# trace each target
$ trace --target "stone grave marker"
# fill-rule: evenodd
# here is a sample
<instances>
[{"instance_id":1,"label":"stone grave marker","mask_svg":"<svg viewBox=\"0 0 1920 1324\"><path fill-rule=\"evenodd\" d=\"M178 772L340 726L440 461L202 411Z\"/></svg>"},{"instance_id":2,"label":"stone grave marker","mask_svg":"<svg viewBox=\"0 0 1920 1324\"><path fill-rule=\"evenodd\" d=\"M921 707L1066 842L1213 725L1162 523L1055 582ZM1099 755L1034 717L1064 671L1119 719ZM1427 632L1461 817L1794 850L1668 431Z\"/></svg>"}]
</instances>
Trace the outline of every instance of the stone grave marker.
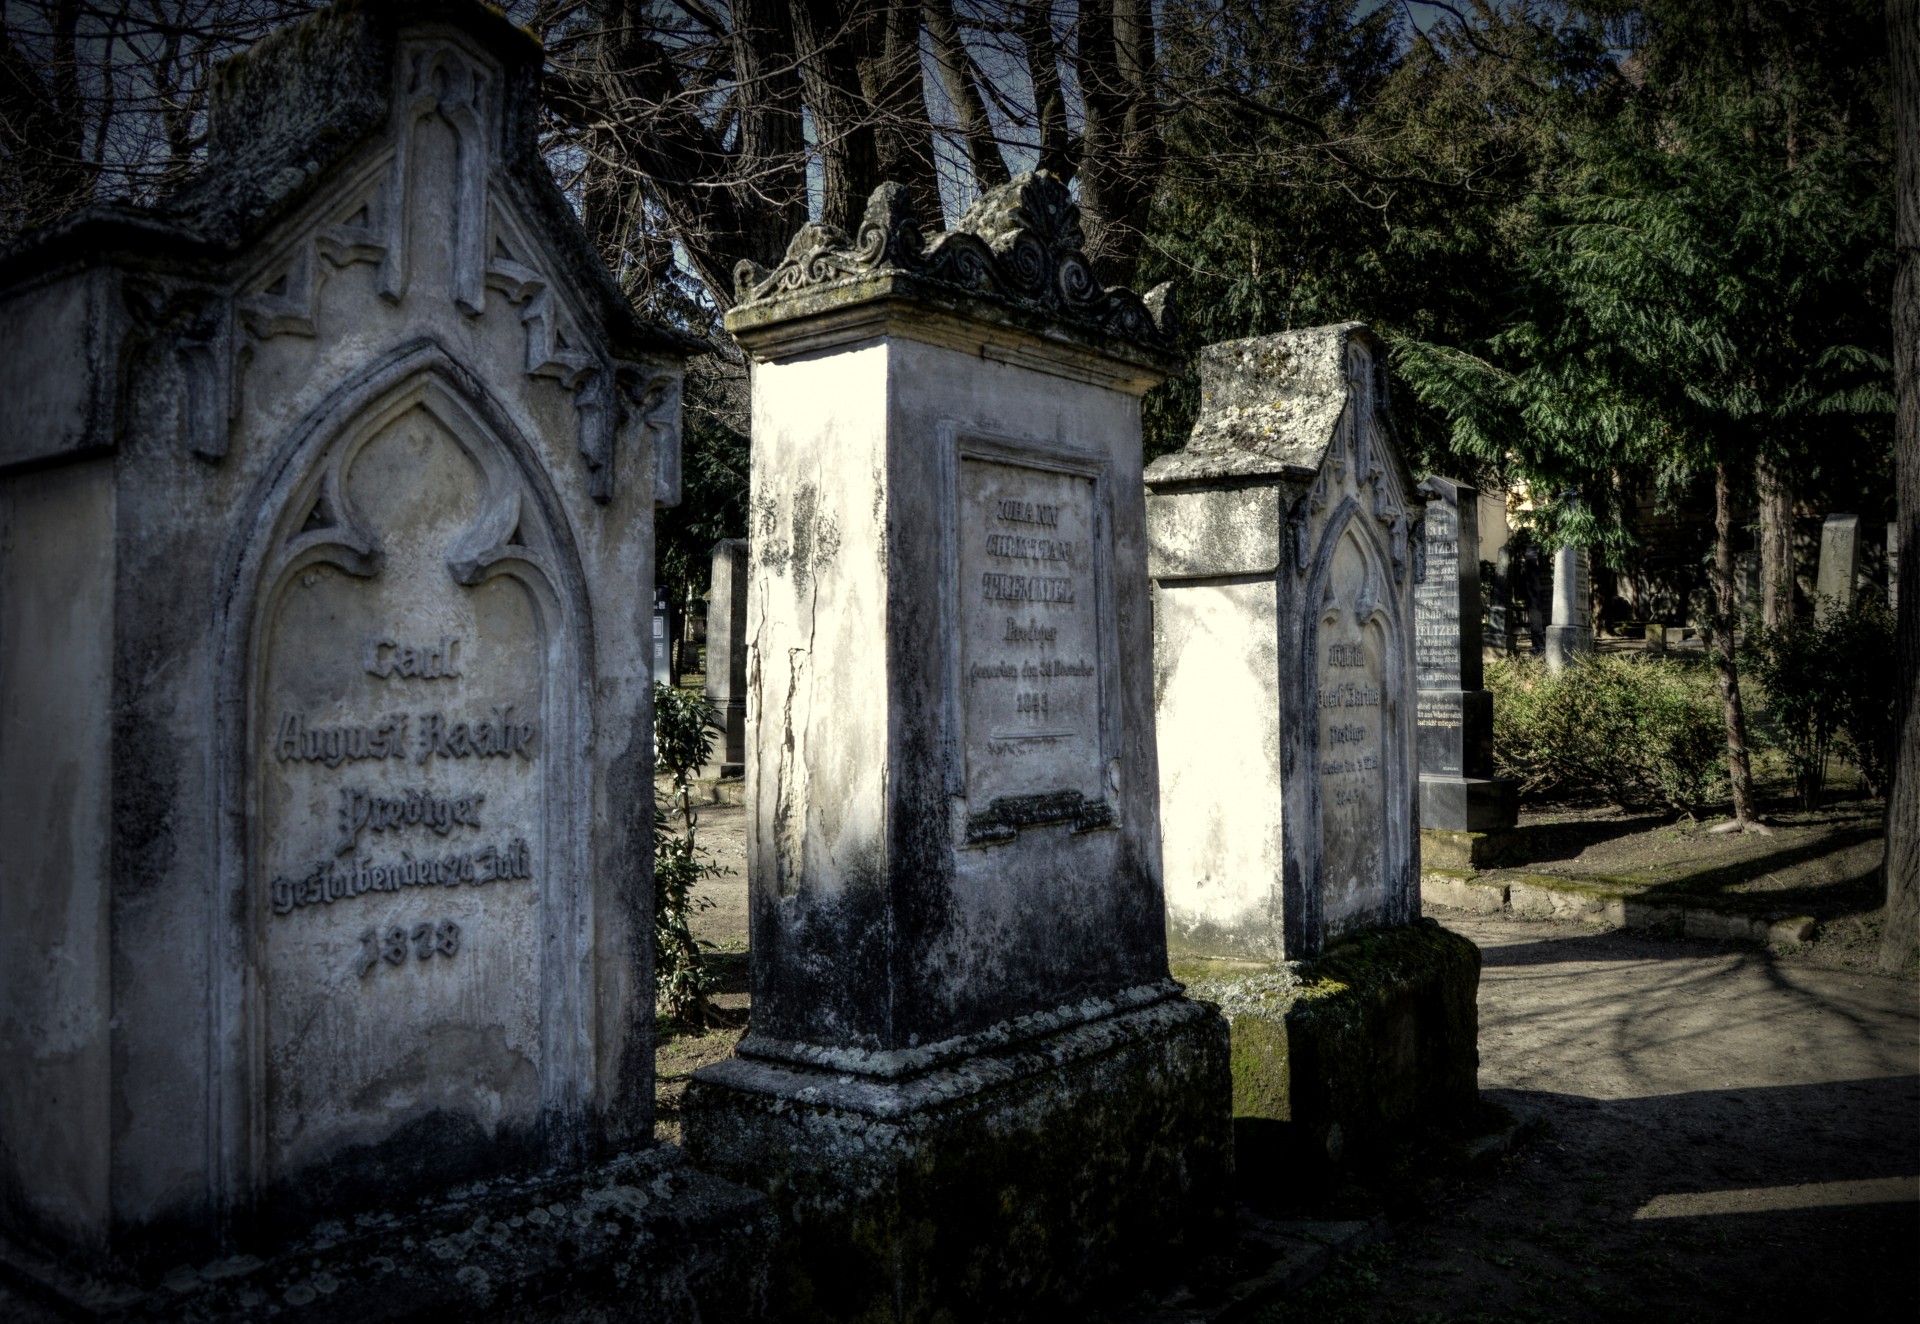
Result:
<instances>
[{"instance_id":1,"label":"stone grave marker","mask_svg":"<svg viewBox=\"0 0 1920 1324\"><path fill-rule=\"evenodd\" d=\"M1405 922L1416 915L1413 548L1408 538L1422 501L1403 465L1384 410L1384 361L1373 333L1355 323L1208 346L1201 354L1203 409L1187 448L1155 461L1146 471L1154 624L1162 829L1171 940L1266 957L1311 955L1343 932Z\"/></svg>"},{"instance_id":2,"label":"stone grave marker","mask_svg":"<svg viewBox=\"0 0 1920 1324\"><path fill-rule=\"evenodd\" d=\"M1435 475L1420 485L1427 497L1422 548L1413 594L1415 620L1420 819L1423 832L1492 833L1510 830L1517 820L1516 783L1493 776L1493 694L1484 688L1476 525L1479 505L1474 488Z\"/></svg>"},{"instance_id":3,"label":"stone grave marker","mask_svg":"<svg viewBox=\"0 0 1920 1324\"><path fill-rule=\"evenodd\" d=\"M699 1071L685 1101L685 1142L702 1167L767 1186L790 1225L790 1270L823 1315L879 1319L1063 1317L1078 1298L1128 1279L1125 1247L1198 1244L1221 1207L1228 1155L1225 1025L1168 979L1158 845L1151 658L1140 481L1140 395L1175 368L1165 328L1137 294L1093 281L1068 190L1039 172L988 192L950 232L924 238L897 184L876 190L854 235L810 224L773 273L745 268L727 327L754 360L747 779L753 1023L733 1058Z\"/></svg>"},{"instance_id":4,"label":"stone grave marker","mask_svg":"<svg viewBox=\"0 0 1920 1324\"><path fill-rule=\"evenodd\" d=\"M1852 514L1829 514L1822 526L1816 585L1816 615L1823 618L1832 612L1851 610L1857 595L1857 579L1860 554L1859 537L1860 516Z\"/></svg>"},{"instance_id":5,"label":"stone grave marker","mask_svg":"<svg viewBox=\"0 0 1920 1324\"><path fill-rule=\"evenodd\" d=\"M718 741L716 766L708 774L724 778L744 777L747 700L747 616L749 577L748 545L746 539L720 539L712 548L707 635L706 696L718 709L725 733Z\"/></svg>"},{"instance_id":6,"label":"stone grave marker","mask_svg":"<svg viewBox=\"0 0 1920 1324\"><path fill-rule=\"evenodd\" d=\"M1887 603L1890 611L1898 611L1899 572L1901 551L1900 538L1900 525L1896 522L1889 522L1886 533Z\"/></svg>"},{"instance_id":7,"label":"stone grave marker","mask_svg":"<svg viewBox=\"0 0 1920 1324\"><path fill-rule=\"evenodd\" d=\"M1518 625L1514 608L1512 551L1504 493L1483 493L1478 495L1479 561L1493 568L1486 590L1486 628L1482 647L1500 656L1512 656L1516 651Z\"/></svg>"},{"instance_id":8,"label":"stone grave marker","mask_svg":"<svg viewBox=\"0 0 1920 1324\"><path fill-rule=\"evenodd\" d=\"M1341 1159L1370 1153L1424 1119L1451 1117L1473 1102L1475 948L1420 917L1416 652L1459 701L1467 657L1477 679L1479 650L1463 648L1457 622L1418 636L1415 599L1425 498L1403 464L1388 411L1385 353L1369 329L1353 322L1207 346L1199 355L1202 407L1187 447L1146 467L1148 556L1154 591L1155 688L1169 944L1176 976L1224 1009L1231 1022L1239 1179L1301 1190ZM1441 516L1457 554L1460 506L1472 512L1471 488ZM1461 572L1455 567L1446 609L1461 618Z\"/></svg>"},{"instance_id":9,"label":"stone grave marker","mask_svg":"<svg viewBox=\"0 0 1920 1324\"><path fill-rule=\"evenodd\" d=\"M316 1226L472 1183L447 1206L472 1224L492 1179L562 1181L652 1142L651 697L645 628L656 505L677 500L679 394L686 339L636 320L536 155L532 114L542 52L523 31L477 6L404 3L322 10L215 73L206 170L159 211L105 207L34 234L0 258L0 517L0 691L8 735L0 747L0 967L8 986L0 1032L0 1229L10 1241L91 1272L168 1272L167 1308L217 1318L285 1279L271 1257ZM376 1265L345 1232L303 1252L396 1301L468 1292L446 1259ZM494 1243L486 1273L503 1303L556 1240L531 1226ZM617 1180L687 1187L666 1156L631 1161ZM208 1277L190 1267L242 1249L256 1267ZM349 1291L310 1317L360 1316ZM633 1269L654 1251L608 1251Z\"/></svg>"},{"instance_id":10,"label":"stone grave marker","mask_svg":"<svg viewBox=\"0 0 1920 1324\"><path fill-rule=\"evenodd\" d=\"M1590 596L1589 554L1587 548L1565 545L1555 550L1553 557L1552 594L1552 616L1545 635L1545 659L1549 671L1558 672L1577 659L1589 656L1595 651L1589 608Z\"/></svg>"}]
</instances>

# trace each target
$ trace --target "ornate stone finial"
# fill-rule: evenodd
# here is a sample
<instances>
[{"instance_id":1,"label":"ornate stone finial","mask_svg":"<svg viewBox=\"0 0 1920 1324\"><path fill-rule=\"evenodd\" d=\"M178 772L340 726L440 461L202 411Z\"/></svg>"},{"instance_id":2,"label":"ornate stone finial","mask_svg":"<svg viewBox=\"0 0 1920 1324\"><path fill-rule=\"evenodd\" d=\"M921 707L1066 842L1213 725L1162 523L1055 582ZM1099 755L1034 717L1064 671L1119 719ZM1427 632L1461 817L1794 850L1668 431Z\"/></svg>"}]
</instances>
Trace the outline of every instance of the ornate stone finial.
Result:
<instances>
[{"instance_id":1,"label":"ornate stone finial","mask_svg":"<svg viewBox=\"0 0 1920 1324\"><path fill-rule=\"evenodd\" d=\"M1078 209L1065 185L1045 170L1023 174L981 196L952 229L925 241L904 186L884 183L871 196L854 237L828 224L809 223L794 236L780 265L772 273L744 261L735 270L736 295L742 305L797 292L851 277L893 272L965 291L1167 351L1173 348L1175 316L1168 286L1159 287L1150 304L1125 286L1101 287L1086 256Z\"/></svg>"}]
</instances>

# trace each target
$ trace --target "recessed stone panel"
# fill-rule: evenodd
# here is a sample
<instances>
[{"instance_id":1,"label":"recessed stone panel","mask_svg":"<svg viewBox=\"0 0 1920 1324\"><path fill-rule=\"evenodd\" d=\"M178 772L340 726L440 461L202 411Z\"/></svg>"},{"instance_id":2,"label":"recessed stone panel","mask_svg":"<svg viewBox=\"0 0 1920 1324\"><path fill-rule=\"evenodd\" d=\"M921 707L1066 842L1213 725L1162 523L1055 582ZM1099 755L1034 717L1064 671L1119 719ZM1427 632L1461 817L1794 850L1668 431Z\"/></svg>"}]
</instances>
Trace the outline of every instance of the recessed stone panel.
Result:
<instances>
[{"instance_id":1,"label":"recessed stone panel","mask_svg":"<svg viewBox=\"0 0 1920 1324\"><path fill-rule=\"evenodd\" d=\"M461 583L462 551L503 500L466 444L430 412L416 406L387 423L327 475L312 519L341 531L340 545L322 541L314 559L296 558L265 606L252 753L259 806L256 875L265 1029L265 1176L280 1180L342 1148L379 1143L430 1113L450 1114L488 1134L533 1124L541 1108L541 904L549 871L565 856L550 839L548 766L555 755L548 714L555 622L523 575L499 574ZM374 549L360 560L337 554L349 538Z\"/></svg>"},{"instance_id":2,"label":"recessed stone panel","mask_svg":"<svg viewBox=\"0 0 1920 1324\"><path fill-rule=\"evenodd\" d=\"M1085 800L1102 801L1100 579L1096 558L1095 481L1086 474L964 455L960 461L957 524L962 701L966 794L977 815L996 801L1077 793Z\"/></svg>"},{"instance_id":3,"label":"recessed stone panel","mask_svg":"<svg viewBox=\"0 0 1920 1324\"><path fill-rule=\"evenodd\" d=\"M1349 929L1378 923L1386 906L1388 886L1385 770L1383 748L1383 658L1387 644L1382 625L1369 607L1378 599L1378 586L1369 584L1370 567L1356 537L1342 537L1331 562L1327 598L1317 633L1318 731L1322 911L1329 938Z\"/></svg>"}]
</instances>

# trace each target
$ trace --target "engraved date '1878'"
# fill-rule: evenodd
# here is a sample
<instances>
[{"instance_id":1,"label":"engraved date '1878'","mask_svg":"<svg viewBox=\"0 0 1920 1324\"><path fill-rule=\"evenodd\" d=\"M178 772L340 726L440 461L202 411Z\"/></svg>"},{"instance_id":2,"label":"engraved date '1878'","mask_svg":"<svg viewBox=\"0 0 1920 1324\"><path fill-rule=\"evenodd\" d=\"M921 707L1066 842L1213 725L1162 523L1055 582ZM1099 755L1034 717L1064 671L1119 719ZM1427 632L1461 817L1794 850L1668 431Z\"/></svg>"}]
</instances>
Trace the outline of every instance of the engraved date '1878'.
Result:
<instances>
[{"instance_id":1,"label":"engraved date '1878'","mask_svg":"<svg viewBox=\"0 0 1920 1324\"><path fill-rule=\"evenodd\" d=\"M402 926L393 926L382 932L370 927L360 935L361 951L358 972L363 979L383 960L395 967L404 964L410 952L418 961L426 961L438 955L449 959L457 954L460 942L460 926L452 920L416 923L410 931Z\"/></svg>"}]
</instances>

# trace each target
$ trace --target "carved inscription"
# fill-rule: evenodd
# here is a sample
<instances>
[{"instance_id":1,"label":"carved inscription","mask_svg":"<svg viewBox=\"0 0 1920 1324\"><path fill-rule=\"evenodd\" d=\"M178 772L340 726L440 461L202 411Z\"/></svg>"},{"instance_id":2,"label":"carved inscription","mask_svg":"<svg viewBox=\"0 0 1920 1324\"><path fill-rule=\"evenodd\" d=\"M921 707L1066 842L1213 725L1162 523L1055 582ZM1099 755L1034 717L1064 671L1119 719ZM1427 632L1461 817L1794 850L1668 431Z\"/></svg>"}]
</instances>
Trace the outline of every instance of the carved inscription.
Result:
<instances>
[{"instance_id":1,"label":"carved inscription","mask_svg":"<svg viewBox=\"0 0 1920 1324\"><path fill-rule=\"evenodd\" d=\"M962 460L958 520L964 735L968 800L976 804L1072 792L1093 800L1101 799L1099 625L1094 557L1095 485L1090 477L1022 465L967 458Z\"/></svg>"},{"instance_id":2,"label":"carved inscription","mask_svg":"<svg viewBox=\"0 0 1920 1324\"><path fill-rule=\"evenodd\" d=\"M1458 689L1461 682L1461 619L1458 511L1445 500L1429 502L1425 519L1425 573L1414 589L1417 684L1420 689Z\"/></svg>"},{"instance_id":3,"label":"carved inscription","mask_svg":"<svg viewBox=\"0 0 1920 1324\"><path fill-rule=\"evenodd\" d=\"M1322 613L1317 673L1323 915L1330 935L1366 918L1384 899L1384 806L1382 654L1384 642L1379 625L1359 617L1360 601L1370 595L1366 566L1356 546L1346 539L1334 556L1329 595L1333 601Z\"/></svg>"},{"instance_id":4,"label":"carved inscription","mask_svg":"<svg viewBox=\"0 0 1920 1324\"><path fill-rule=\"evenodd\" d=\"M403 926L391 926L383 933L372 928L365 929L360 936L362 950L357 971L363 979L384 959L391 966L404 965L410 952L418 960L429 960L436 956L452 958L459 950L460 926L451 919L416 923L410 931Z\"/></svg>"}]
</instances>

